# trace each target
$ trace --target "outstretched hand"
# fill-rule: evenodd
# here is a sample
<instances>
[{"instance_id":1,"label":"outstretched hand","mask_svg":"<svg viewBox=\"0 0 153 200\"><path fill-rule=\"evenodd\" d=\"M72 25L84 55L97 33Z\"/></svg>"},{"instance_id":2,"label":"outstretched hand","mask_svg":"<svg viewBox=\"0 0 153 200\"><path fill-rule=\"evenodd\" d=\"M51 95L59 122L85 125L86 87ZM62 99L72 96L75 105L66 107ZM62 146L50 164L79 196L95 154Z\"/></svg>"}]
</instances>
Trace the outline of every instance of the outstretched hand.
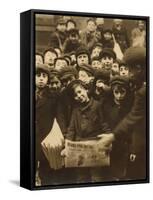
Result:
<instances>
[{"instance_id":1,"label":"outstretched hand","mask_svg":"<svg viewBox=\"0 0 153 200\"><path fill-rule=\"evenodd\" d=\"M100 143L104 146L110 146L114 140L114 134L112 133L107 133L109 134L103 133L105 134L101 134L96 137L100 138L99 143Z\"/></svg>"}]
</instances>

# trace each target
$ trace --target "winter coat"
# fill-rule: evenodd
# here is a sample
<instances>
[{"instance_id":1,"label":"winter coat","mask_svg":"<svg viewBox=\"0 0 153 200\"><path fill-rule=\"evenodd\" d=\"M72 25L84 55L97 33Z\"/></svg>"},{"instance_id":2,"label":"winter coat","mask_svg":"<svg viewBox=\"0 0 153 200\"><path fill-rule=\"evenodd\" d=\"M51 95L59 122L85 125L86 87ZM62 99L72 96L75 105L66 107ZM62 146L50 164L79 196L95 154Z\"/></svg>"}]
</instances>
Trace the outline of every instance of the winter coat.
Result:
<instances>
[{"instance_id":1,"label":"winter coat","mask_svg":"<svg viewBox=\"0 0 153 200\"><path fill-rule=\"evenodd\" d=\"M71 121L70 123L66 137L67 138L71 140L77 141L82 140L86 140L94 138L95 139L98 134L107 133L105 132L110 132L110 128L109 130L107 123L104 121L104 117L102 111L101 113L102 107L103 105L99 102L91 98L87 105L80 105L73 109Z\"/></svg>"}]
</instances>

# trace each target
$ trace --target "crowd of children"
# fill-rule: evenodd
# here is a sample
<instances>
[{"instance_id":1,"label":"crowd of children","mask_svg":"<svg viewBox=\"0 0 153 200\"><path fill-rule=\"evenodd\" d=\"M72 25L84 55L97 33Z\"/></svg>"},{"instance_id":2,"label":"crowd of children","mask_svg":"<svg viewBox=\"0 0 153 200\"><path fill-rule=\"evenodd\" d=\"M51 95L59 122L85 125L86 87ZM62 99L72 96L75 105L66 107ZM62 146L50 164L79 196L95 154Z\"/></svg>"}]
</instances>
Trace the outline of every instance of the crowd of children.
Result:
<instances>
[{"instance_id":1,"label":"crowd of children","mask_svg":"<svg viewBox=\"0 0 153 200\"><path fill-rule=\"evenodd\" d=\"M57 23L56 30L51 35L49 43L49 48L46 49L43 54L36 52L35 62L36 60L36 152L36 169L39 162L39 175L43 185L48 184L79 182L78 178L81 173L82 175L80 182L104 181L139 179L145 178L146 174L146 168L145 163L146 155L146 129L145 125L146 95L145 91L146 63L145 34L145 25L144 21L138 21L138 27L133 30L129 40L126 29L124 26L124 20L120 19L114 19L112 29L104 29L104 18L89 18L87 21L87 26L85 30L79 30L76 21L70 17L65 21L65 17L61 17ZM91 170L85 168L81 170L74 169L54 171L50 169L41 148L41 141L45 138L52 128L53 124L55 117L65 138L75 141L80 141L95 138L99 138L105 144L110 152L111 163L109 169L96 168ZM114 48L116 42L119 46L123 56L122 60L118 58L118 53ZM68 181L70 173L72 175L80 174L74 177Z\"/></svg>"}]
</instances>

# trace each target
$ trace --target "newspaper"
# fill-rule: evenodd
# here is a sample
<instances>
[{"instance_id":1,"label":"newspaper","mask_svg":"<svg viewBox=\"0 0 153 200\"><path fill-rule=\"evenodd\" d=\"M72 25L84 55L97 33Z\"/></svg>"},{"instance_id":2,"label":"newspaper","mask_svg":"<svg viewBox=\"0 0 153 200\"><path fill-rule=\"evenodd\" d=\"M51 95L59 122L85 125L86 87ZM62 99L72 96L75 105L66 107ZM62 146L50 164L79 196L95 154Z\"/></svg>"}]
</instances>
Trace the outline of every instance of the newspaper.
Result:
<instances>
[{"instance_id":1,"label":"newspaper","mask_svg":"<svg viewBox=\"0 0 153 200\"><path fill-rule=\"evenodd\" d=\"M95 140L74 142L69 140L65 140L65 149L66 153L65 162L65 167L88 167L109 166L110 164L110 158L109 154L104 151L102 144L99 143L99 140Z\"/></svg>"},{"instance_id":2,"label":"newspaper","mask_svg":"<svg viewBox=\"0 0 153 200\"><path fill-rule=\"evenodd\" d=\"M64 165L64 159L61 155L61 152L63 148L64 142L64 138L61 131L59 126L56 120L55 118L52 130L50 132L42 142L41 144L42 148L43 151L48 161L51 168L56 170L61 169Z\"/></svg>"}]
</instances>

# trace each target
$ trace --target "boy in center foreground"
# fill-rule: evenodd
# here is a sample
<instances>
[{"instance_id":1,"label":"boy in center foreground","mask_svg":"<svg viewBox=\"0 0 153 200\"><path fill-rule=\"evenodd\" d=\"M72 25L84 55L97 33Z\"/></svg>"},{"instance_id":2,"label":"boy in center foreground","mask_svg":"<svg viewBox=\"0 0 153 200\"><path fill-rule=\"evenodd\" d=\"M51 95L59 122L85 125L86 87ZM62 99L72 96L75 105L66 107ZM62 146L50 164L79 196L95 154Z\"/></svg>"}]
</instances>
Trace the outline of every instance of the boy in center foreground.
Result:
<instances>
[{"instance_id":1,"label":"boy in center foreground","mask_svg":"<svg viewBox=\"0 0 153 200\"><path fill-rule=\"evenodd\" d=\"M101 112L103 104L99 102L90 97L86 88L86 87L83 82L79 80L74 80L69 86L69 91L72 98L76 104L75 108L73 110L70 124L67 132L66 139L68 139L72 141L76 141L97 140L99 135L103 133L108 133L111 131L108 127L107 123L104 122L104 117L102 112ZM79 183L104 181L109 173L107 173L108 167L104 168L100 167L85 167L81 168L74 168L74 172L76 175L76 182Z\"/></svg>"}]
</instances>

